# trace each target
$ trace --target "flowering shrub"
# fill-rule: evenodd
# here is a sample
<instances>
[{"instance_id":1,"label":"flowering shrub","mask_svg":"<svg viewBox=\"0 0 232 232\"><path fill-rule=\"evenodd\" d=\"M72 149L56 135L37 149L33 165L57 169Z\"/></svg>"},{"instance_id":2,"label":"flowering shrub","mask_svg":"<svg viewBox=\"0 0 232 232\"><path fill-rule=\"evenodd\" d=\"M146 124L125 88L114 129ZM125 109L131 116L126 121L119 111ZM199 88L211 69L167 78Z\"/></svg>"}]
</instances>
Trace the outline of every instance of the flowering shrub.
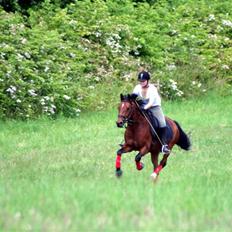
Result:
<instances>
[{"instance_id":1,"label":"flowering shrub","mask_svg":"<svg viewBox=\"0 0 232 232\"><path fill-rule=\"evenodd\" d=\"M48 1L40 1L40 7L28 8L26 16L18 12L10 13L0 9L0 107L0 117L25 118L33 118L43 115L54 117L60 114L67 116L79 116L80 112L86 110L100 110L117 105L119 93L131 91L136 82L136 71L140 63L146 63L153 76L153 80L160 79L160 93L169 99L179 99L201 95L217 84L229 91L231 86L231 40L232 20L227 11L232 8L231 1L212 2L210 9L204 0L197 4L191 0L179 5L177 0L170 5L169 1L149 1L150 5L141 1L134 5L129 1L93 1L83 0L66 2L62 9Z\"/></svg>"}]
</instances>

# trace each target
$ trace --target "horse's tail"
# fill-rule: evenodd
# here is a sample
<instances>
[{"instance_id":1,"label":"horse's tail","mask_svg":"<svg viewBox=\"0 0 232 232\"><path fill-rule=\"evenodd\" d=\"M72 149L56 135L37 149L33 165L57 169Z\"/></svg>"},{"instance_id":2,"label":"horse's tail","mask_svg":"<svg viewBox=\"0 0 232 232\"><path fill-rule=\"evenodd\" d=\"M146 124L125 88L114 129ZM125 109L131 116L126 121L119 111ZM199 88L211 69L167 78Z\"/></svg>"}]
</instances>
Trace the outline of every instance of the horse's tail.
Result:
<instances>
[{"instance_id":1,"label":"horse's tail","mask_svg":"<svg viewBox=\"0 0 232 232\"><path fill-rule=\"evenodd\" d=\"M185 132L183 131L178 122L174 121L178 128L180 135L178 142L176 144L182 148L182 149L186 150L190 150L191 146L191 143L189 138Z\"/></svg>"}]
</instances>

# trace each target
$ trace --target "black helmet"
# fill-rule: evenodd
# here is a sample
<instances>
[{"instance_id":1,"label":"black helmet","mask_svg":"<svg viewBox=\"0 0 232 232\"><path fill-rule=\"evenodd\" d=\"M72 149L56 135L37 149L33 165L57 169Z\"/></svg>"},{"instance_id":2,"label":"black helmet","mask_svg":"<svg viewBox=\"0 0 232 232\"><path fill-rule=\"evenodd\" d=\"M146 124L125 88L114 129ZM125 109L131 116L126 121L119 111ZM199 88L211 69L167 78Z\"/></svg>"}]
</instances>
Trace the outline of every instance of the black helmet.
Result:
<instances>
[{"instance_id":1,"label":"black helmet","mask_svg":"<svg viewBox=\"0 0 232 232\"><path fill-rule=\"evenodd\" d=\"M138 76L138 81L141 81L150 80L150 74L148 72L144 71L143 71L139 73Z\"/></svg>"}]
</instances>

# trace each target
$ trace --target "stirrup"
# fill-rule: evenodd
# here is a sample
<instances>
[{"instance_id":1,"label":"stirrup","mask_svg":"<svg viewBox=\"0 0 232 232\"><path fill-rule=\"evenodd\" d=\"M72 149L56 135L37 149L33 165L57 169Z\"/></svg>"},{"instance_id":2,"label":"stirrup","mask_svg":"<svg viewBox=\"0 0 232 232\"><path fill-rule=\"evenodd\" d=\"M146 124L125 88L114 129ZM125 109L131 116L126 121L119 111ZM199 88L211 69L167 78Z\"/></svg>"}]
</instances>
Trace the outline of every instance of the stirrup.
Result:
<instances>
[{"instance_id":1,"label":"stirrup","mask_svg":"<svg viewBox=\"0 0 232 232\"><path fill-rule=\"evenodd\" d=\"M169 149L167 144L166 144L162 145L162 147L161 152L165 154L169 154L170 153L170 149Z\"/></svg>"}]
</instances>

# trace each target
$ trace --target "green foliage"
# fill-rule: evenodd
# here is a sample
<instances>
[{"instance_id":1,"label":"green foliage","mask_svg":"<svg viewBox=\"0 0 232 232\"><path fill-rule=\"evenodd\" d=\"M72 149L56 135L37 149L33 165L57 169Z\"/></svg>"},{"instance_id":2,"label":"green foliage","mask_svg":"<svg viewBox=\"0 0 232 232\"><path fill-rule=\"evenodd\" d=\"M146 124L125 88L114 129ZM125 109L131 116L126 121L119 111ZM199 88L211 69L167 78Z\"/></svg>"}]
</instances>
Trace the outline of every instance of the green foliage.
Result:
<instances>
[{"instance_id":1,"label":"green foliage","mask_svg":"<svg viewBox=\"0 0 232 232\"><path fill-rule=\"evenodd\" d=\"M0 117L32 118L45 114L53 117L59 114L70 116L79 115L81 110L100 110L116 104L118 100L118 94L123 91L130 92L136 82L136 71L140 63L145 63L153 75L153 81L159 82L161 95L170 99L183 98L201 95L210 89L220 87L220 92L231 94L231 67L232 63L231 54L231 43L232 22L231 13L232 5L231 1L222 1L224 2L202 0L198 2L192 1L139 1L135 4L128 0L120 1L103 0L93 1L88 0L78 1L61 1L46 1L32 1L25 15L20 9L13 14L0 9L0 49L0 103L1 107Z\"/></svg>"}]
</instances>

